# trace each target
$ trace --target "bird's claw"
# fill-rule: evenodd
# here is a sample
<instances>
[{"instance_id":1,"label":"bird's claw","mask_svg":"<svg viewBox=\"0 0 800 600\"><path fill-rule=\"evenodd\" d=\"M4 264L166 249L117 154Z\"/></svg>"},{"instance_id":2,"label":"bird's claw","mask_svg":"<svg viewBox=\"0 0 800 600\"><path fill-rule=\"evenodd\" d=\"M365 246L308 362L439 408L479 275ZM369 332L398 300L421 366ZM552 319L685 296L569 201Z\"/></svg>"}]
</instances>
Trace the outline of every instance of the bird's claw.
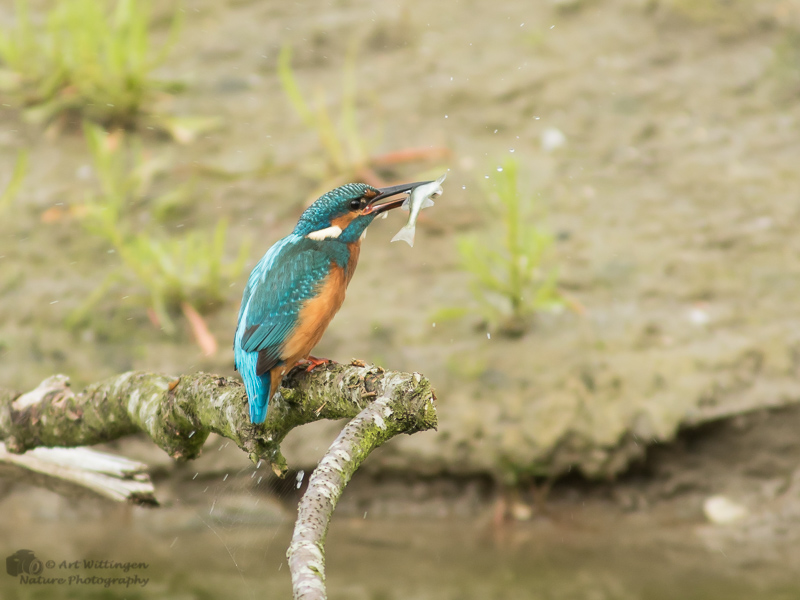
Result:
<instances>
[{"instance_id":1,"label":"bird's claw","mask_svg":"<svg viewBox=\"0 0 800 600\"><path fill-rule=\"evenodd\" d=\"M305 369L306 372L310 372L314 370L318 366L327 364L333 362L331 359L323 358L319 358L309 355L306 359L302 359L298 361L296 366L299 366L308 363Z\"/></svg>"}]
</instances>

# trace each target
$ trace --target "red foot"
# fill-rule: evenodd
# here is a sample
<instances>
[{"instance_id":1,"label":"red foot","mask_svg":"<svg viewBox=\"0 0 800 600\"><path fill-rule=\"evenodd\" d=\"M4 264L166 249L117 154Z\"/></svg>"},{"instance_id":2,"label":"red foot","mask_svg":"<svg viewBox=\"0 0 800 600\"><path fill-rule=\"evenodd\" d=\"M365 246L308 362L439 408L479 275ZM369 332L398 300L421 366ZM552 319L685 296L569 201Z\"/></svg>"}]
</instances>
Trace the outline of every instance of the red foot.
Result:
<instances>
[{"instance_id":1,"label":"red foot","mask_svg":"<svg viewBox=\"0 0 800 600\"><path fill-rule=\"evenodd\" d=\"M331 359L323 358L319 358L309 355L306 359L302 359L297 362L296 365L297 366L307 363L306 371L309 372L313 371L316 367L333 362Z\"/></svg>"}]
</instances>

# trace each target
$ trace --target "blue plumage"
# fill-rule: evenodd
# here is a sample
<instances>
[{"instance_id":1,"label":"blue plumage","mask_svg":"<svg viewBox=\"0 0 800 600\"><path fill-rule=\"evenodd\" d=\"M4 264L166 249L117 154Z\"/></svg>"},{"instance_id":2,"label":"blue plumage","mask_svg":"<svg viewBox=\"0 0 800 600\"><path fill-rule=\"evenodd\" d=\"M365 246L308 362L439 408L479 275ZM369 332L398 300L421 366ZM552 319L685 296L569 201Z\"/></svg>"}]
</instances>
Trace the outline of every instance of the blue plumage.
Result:
<instances>
[{"instance_id":1,"label":"blue plumage","mask_svg":"<svg viewBox=\"0 0 800 600\"><path fill-rule=\"evenodd\" d=\"M265 420L269 398L270 382L270 372L257 375L257 366L259 355L257 348L249 344L245 347L244 336L245 332L254 322L250 315L251 297L259 302L253 302L254 315L263 314L263 293L259 290L266 290L266 277L284 247L303 238L292 234L273 245L252 270L245 288L239 314L237 329L234 340L234 354L236 367L242 376L248 397L251 422L260 423ZM289 329L293 323L293 319L285 319L281 329Z\"/></svg>"},{"instance_id":2,"label":"blue plumage","mask_svg":"<svg viewBox=\"0 0 800 600\"><path fill-rule=\"evenodd\" d=\"M319 247L323 242L311 240L292 234L276 244L262 259L254 270L244 294L234 346L237 367L242 375L250 402L251 421L257 424L264 421L269 400L270 378L269 372L273 367L284 365L282 351L284 343L297 324L299 313L305 302L314 296L319 283L330 270L331 257Z\"/></svg>"},{"instance_id":3,"label":"blue plumage","mask_svg":"<svg viewBox=\"0 0 800 600\"><path fill-rule=\"evenodd\" d=\"M352 249L359 244L361 235L378 212L369 210L369 198L377 196L380 191L364 184L348 184L322 196L304 212L293 232L272 246L252 271L244 290L234 342L235 365L242 376L248 396L251 422L260 424L265 420L269 401L285 371L294 366L286 361L299 359L286 353L287 342L300 327L300 313L305 306L319 297L322 284L333 268L345 270L355 267L350 262ZM346 274L343 286L349 279L351 272ZM339 306L332 306L334 314ZM309 349L300 358L307 356Z\"/></svg>"}]
</instances>

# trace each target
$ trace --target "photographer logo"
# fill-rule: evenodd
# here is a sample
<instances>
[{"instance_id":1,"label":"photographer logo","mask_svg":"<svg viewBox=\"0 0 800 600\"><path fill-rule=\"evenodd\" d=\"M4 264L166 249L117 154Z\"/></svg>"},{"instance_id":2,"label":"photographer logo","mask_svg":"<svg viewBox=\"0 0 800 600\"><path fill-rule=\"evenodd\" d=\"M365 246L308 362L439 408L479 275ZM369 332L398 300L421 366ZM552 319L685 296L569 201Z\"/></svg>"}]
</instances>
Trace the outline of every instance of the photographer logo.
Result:
<instances>
[{"instance_id":1,"label":"photographer logo","mask_svg":"<svg viewBox=\"0 0 800 600\"><path fill-rule=\"evenodd\" d=\"M38 575L42 572L44 567L42 562L35 557L34 551L22 549L7 557L6 562L6 569L8 574L15 577L21 574Z\"/></svg>"},{"instance_id":2,"label":"photographer logo","mask_svg":"<svg viewBox=\"0 0 800 600\"><path fill-rule=\"evenodd\" d=\"M145 571L150 565L145 562L122 562L108 559L50 560L41 561L32 550L20 549L6 558L6 571L10 577L19 577L19 584L36 586L49 585L92 585L107 588L112 586L145 587L149 582L149 577L143 577L136 571ZM86 573L86 571L101 571L101 574ZM46 568L47 573L43 574Z\"/></svg>"}]
</instances>

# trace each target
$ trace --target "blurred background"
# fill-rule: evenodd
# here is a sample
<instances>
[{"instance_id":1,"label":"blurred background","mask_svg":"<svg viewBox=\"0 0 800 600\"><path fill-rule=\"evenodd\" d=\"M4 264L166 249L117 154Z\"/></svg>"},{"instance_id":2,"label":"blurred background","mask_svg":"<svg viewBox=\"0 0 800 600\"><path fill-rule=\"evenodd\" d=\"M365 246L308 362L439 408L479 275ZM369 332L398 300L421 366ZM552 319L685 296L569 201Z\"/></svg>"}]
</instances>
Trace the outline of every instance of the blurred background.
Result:
<instances>
[{"instance_id":1,"label":"blurred background","mask_svg":"<svg viewBox=\"0 0 800 600\"><path fill-rule=\"evenodd\" d=\"M423 372L437 389L440 429L395 440L370 457L346 491L333 521L327 550L330 598L777 599L800 598L800 441L800 331L794 310L800 287L799 237L800 0L600 0L300 3L217 0L148 3L143 0L9 0L0 6L0 387L29 390L54 372L68 374L75 388L127 370L234 375L232 341L241 294L249 271L272 243L290 232L303 209L320 194L350 180L382 185L447 175L443 197L420 217L414 248L388 242L406 218L398 211L371 226L347 300L314 354L345 362L355 357L388 369ZM0 575L3 598L138 598L289 597L290 581L284 555L303 481L343 424L322 422L293 431L283 449L293 470L285 483L256 472L241 450L212 437L199 461L178 466L144 438L122 440L104 449L149 463L161 508L135 508L86 497L68 497L7 478L0 480L0 538L7 553L30 547L40 558L148 561L149 584L139 589L20 585L17 579Z\"/></svg>"}]
</instances>

